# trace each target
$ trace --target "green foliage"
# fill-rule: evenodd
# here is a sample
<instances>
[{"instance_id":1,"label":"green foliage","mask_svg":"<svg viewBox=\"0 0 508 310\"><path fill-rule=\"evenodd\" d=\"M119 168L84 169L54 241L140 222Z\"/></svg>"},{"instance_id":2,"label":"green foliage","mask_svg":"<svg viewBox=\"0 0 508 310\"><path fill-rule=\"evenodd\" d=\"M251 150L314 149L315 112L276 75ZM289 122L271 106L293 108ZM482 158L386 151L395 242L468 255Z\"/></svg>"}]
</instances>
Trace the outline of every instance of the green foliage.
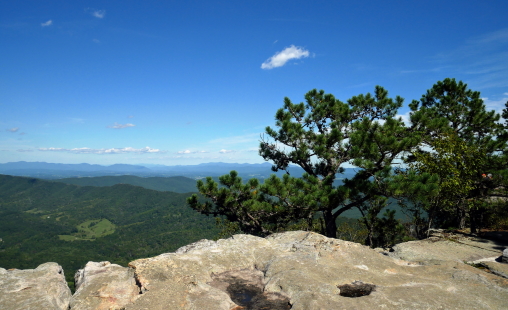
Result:
<instances>
[{"instance_id":1,"label":"green foliage","mask_svg":"<svg viewBox=\"0 0 508 310\"><path fill-rule=\"evenodd\" d=\"M377 85L374 95L369 94L356 96L344 103L323 91L312 90L305 95L306 103L295 104L285 97L283 107L277 111L275 117L277 130L267 127L265 136L261 142L259 153L264 159L274 162L272 169L276 172L282 170L288 173L282 178L272 176L261 185L253 178L244 185L234 172L220 178L221 188L211 179L198 183L198 191L209 200L200 203L196 195L187 201L191 207L204 214L223 215L230 221L239 223L240 230L249 233L263 235L279 230L303 219L311 227L315 215L323 216L324 234L334 238L337 233L336 220L340 214L353 208L360 208L366 202L379 196L389 196L392 189L392 164L406 151L418 144L419 138L416 132L406 129L401 119L394 118L403 101L402 97L389 98L386 90ZM344 171L343 164L354 164L360 171L352 178L337 184L336 179ZM301 167L305 172L301 178L289 176L290 163Z\"/></svg>"},{"instance_id":2,"label":"green foliage","mask_svg":"<svg viewBox=\"0 0 508 310\"><path fill-rule=\"evenodd\" d=\"M0 244L0 266L4 268L16 268L20 269L33 268L44 262L53 261L61 264L66 272L67 281L72 282L74 271L82 267L89 261L110 261L124 266L134 259L148 257L175 250L182 246L204 238L211 239L218 233L213 220L197 213L185 205L188 194L182 194L150 190L125 184L119 184L109 187L83 187L29 178L0 175L0 236L3 240ZM59 236L81 236L84 240L64 241ZM114 232L109 229L115 226Z\"/></svg>"},{"instance_id":3,"label":"green foliage","mask_svg":"<svg viewBox=\"0 0 508 310\"><path fill-rule=\"evenodd\" d=\"M431 143L434 152L425 152L415 153L415 161L410 163L410 167L418 173L427 173L432 174L438 177L439 191L433 196L428 197L429 204L425 208L432 218L437 212L455 214L464 214L470 210L473 206L474 200L470 197L472 192L481 185L482 173L485 167L486 155L483 150L474 145L469 145L455 134L443 134L442 137L434 139Z\"/></svg>"},{"instance_id":4,"label":"green foliage","mask_svg":"<svg viewBox=\"0 0 508 310\"><path fill-rule=\"evenodd\" d=\"M345 218L346 217L338 217L337 238L339 239L364 244L367 239L369 232L365 225L361 220Z\"/></svg>"},{"instance_id":5,"label":"green foliage","mask_svg":"<svg viewBox=\"0 0 508 310\"><path fill-rule=\"evenodd\" d=\"M413 101L410 105L412 112L410 117L414 127L423 133L423 142L408 158L409 165L415 175L431 174L438 178L438 191L428 191L427 201L421 204L429 213L429 227L434 217L442 225L451 225L463 228L467 218L469 218L472 232L476 232L477 220L484 216L486 197L494 193L493 189L505 186L502 175L506 174L506 162L502 153L508 139L505 127L499 123L500 116L493 111L487 111L479 92L468 89L466 84L449 79L437 83L418 101ZM493 174L493 178L482 178L482 174ZM418 197L421 202L423 197Z\"/></svg>"},{"instance_id":6,"label":"green foliage","mask_svg":"<svg viewBox=\"0 0 508 310\"><path fill-rule=\"evenodd\" d=\"M204 182L198 179L197 186L200 193L209 199L203 202L195 194L188 199L188 204L194 209L203 214L216 216L221 215L225 217L227 221L237 223L240 230L246 233L263 236L280 230L289 224L303 217L312 220L312 216L309 212L310 207L305 207L305 203L315 203L310 197L302 195L299 189L306 184L301 180L292 178L286 175L281 179L273 175L262 184L256 179L251 179L244 184L235 171L231 171L229 175L220 176L219 181L221 186L210 177Z\"/></svg>"},{"instance_id":7,"label":"green foliage","mask_svg":"<svg viewBox=\"0 0 508 310\"><path fill-rule=\"evenodd\" d=\"M96 239L96 238L100 238L114 233L116 226L107 219L103 219L99 220L89 220L82 223L76 226L77 232L72 233L72 235L59 235L60 240L70 241L85 240L92 241Z\"/></svg>"},{"instance_id":8,"label":"green foliage","mask_svg":"<svg viewBox=\"0 0 508 310\"><path fill-rule=\"evenodd\" d=\"M283 178L273 176L261 185L255 178L244 184L234 171L220 178L220 186L209 177L205 182L198 182L198 190L207 200L200 202L197 195L187 200L191 207L204 214L225 217L230 223L238 223L238 228L247 233L263 235L297 226L303 223L308 230L318 230L313 220L320 218L323 233L329 237L337 237L337 217L356 207L363 215L362 220L368 232L367 244L374 246L388 246L405 238L423 237L424 226L430 227L432 223L463 226L464 220L470 218L472 232L478 219L483 218L489 205L488 200L493 194L506 197L508 155L506 125L498 123L500 118L494 111L487 111L479 93L468 89L466 84L448 78L435 84L420 100L411 102L410 125L406 126L396 114L404 101L401 97L389 98L386 90L377 85L374 94L358 95L344 102L323 91L312 90L305 95L305 102L295 104L285 97L283 107L275 113L275 128L267 127L258 152L265 160L273 162L272 171L287 171ZM396 199L413 221L408 232L395 217L394 211L387 211L381 219L379 213L386 208L390 198ZM343 172L345 164L351 164L359 168L354 176L337 182ZM290 176L289 167L296 164L306 172L300 177ZM496 175L487 180L480 177L484 172ZM393 166L404 162L408 169ZM457 217L460 223L449 221ZM508 117L508 106L504 114Z\"/></svg>"}]
</instances>

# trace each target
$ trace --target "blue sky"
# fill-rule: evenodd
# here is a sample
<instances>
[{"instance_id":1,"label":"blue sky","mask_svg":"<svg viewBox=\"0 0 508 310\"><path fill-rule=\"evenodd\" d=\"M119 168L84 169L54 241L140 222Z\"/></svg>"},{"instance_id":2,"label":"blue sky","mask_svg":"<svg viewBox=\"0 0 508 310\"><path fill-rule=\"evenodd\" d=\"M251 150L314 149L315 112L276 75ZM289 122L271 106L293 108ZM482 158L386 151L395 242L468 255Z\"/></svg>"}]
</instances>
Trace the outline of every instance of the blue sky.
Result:
<instances>
[{"instance_id":1,"label":"blue sky","mask_svg":"<svg viewBox=\"0 0 508 310\"><path fill-rule=\"evenodd\" d=\"M437 81L449 77L466 82L471 89L480 91L488 108L500 111L508 97L508 1L205 1L66 1L1 1L0 6L0 163L16 161L42 161L58 163L87 163L108 165L113 163L182 165L216 162L259 163L264 161L257 153L260 135L268 125L273 126L275 113L286 95L295 102L301 102L305 93L313 88L322 89L344 101L352 96L373 91L376 84L385 87L392 96L401 95L408 102L418 98ZM406 107L399 114L406 115Z\"/></svg>"}]
</instances>

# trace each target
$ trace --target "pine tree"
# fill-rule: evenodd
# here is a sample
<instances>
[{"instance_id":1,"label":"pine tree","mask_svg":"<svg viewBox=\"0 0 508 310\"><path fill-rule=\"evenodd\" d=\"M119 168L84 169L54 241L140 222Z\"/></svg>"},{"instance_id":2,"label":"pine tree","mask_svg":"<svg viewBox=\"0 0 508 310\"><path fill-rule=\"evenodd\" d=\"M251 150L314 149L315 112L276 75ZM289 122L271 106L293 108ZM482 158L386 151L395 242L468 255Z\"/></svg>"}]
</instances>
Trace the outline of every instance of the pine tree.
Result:
<instances>
[{"instance_id":1,"label":"pine tree","mask_svg":"<svg viewBox=\"0 0 508 310\"><path fill-rule=\"evenodd\" d=\"M307 221L311 227L314 216L322 216L323 232L327 237L336 237L337 230L336 219L342 213L353 208L360 208L370 200L389 196L396 186L393 182L392 164L399 161L403 153L415 147L420 141L417 131L408 129L396 114L403 103L402 97L389 98L386 90L377 85L374 94L358 95L344 102L323 91L312 90L305 95L306 103L293 104L289 98L285 98L283 107L277 111L275 117L277 130L267 126L266 135L261 140L259 153L265 160L273 162L272 171L286 170L286 175L281 179L274 175L261 185L257 180L250 180L244 185L234 172L220 178L221 187L210 178L203 182L198 181L198 189L209 201L201 203L196 195L188 199L189 205L203 214L223 215L230 221L238 222L241 230L257 234L266 234L299 220ZM347 163L358 167L356 175L341 182L336 182ZM291 164L300 166L305 172L301 178L291 177L288 169Z\"/></svg>"},{"instance_id":2,"label":"pine tree","mask_svg":"<svg viewBox=\"0 0 508 310\"><path fill-rule=\"evenodd\" d=\"M492 189L500 185L506 165L501 155L506 146L508 139L505 126L499 123L500 115L492 111L487 111L479 92L470 90L465 83L448 78L438 82L422 96L419 102L415 100L410 104L412 128L422 133L422 143L414 151L413 156L408 157L411 167L418 173L431 173L439 177L439 189L434 196L426 198L433 203L427 203L426 207L431 219L433 214L440 213L442 222L446 222L450 218L456 218L458 227L463 228L467 216L469 215L472 233L476 230L477 204L487 196L493 193ZM490 174L495 176L485 183L485 176Z\"/></svg>"}]
</instances>

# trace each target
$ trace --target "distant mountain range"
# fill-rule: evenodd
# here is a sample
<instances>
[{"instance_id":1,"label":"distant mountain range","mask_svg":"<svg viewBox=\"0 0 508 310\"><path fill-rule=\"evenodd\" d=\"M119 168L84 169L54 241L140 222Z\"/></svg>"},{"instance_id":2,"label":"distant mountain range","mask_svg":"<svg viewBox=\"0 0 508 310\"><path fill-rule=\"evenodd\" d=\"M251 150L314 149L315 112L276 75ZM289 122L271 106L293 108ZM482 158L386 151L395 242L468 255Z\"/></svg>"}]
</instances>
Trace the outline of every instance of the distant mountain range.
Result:
<instances>
[{"instance_id":1,"label":"distant mountain range","mask_svg":"<svg viewBox=\"0 0 508 310\"><path fill-rule=\"evenodd\" d=\"M144 177L146 178L130 175L123 175L121 176L111 176L89 177L54 179L54 181L81 186L94 186L98 187L111 186L118 184L127 184L131 185L159 191L167 191L179 193L197 192L196 184L196 180L189 178L180 176L162 177Z\"/></svg>"},{"instance_id":2,"label":"distant mountain range","mask_svg":"<svg viewBox=\"0 0 508 310\"><path fill-rule=\"evenodd\" d=\"M269 177L273 172L270 163L254 164L218 163L207 163L196 165L178 165L174 166L156 165L139 165L117 164L108 166L87 164L66 164L39 162L29 162L19 161L0 164L0 174L33 177L48 179L57 179L75 177L116 176L121 175L132 175L142 177L156 177L183 176L195 179L202 178L209 176L215 177L229 173L232 170L236 170L242 178L247 178L255 177L261 179ZM291 166L289 169L291 175L298 177L303 174L303 169L297 166ZM280 171L275 174L281 175L286 172Z\"/></svg>"}]
</instances>

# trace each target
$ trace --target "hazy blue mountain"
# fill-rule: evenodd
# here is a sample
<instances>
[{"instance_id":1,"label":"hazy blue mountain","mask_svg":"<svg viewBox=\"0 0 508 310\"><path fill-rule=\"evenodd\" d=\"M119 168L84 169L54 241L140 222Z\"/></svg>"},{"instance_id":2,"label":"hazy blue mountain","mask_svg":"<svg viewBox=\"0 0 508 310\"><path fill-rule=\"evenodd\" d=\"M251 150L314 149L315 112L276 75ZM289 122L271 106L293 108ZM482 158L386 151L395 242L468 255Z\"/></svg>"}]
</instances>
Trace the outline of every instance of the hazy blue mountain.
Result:
<instances>
[{"instance_id":1,"label":"hazy blue mountain","mask_svg":"<svg viewBox=\"0 0 508 310\"><path fill-rule=\"evenodd\" d=\"M122 176L112 176L90 177L55 179L54 181L83 186L112 186L118 184L128 184L154 190L163 191L168 191L180 193L196 192L196 180L189 178L180 176L166 177L149 177L145 178L131 175L124 175Z\"/></svg>"},{"instance_id":2,"label":"hazy blue mountain","mask_svg":"<svg viewBox=\"0 0 508 310\"><path fill-rule=\"evenodd\" d=\"M259 164L222 163L220 162L195 165L178 165L174 166L156 165L137 165L117 164L108 166L85 164L62 164L39 162L23 162L0 163L0 173L8 175L32 177L47 179L56 179L78 177L89 177L129 175L143 177L159 177L182 176L195 179L203 178L208 176L217 177L228 173L232 170L236 170L242 178L247 179L255 177L262 180L274 173L271 169L272 165L268 162ZM297 166L290 166L289 171L292 176L299 177L304 173L303 169ZM343 175L338 175L338 178L352 177L354 174L354 169L348 168ZM281 177L286 172L282 171L278 171L276 174Z\"/></svg>"}]
</instances>

